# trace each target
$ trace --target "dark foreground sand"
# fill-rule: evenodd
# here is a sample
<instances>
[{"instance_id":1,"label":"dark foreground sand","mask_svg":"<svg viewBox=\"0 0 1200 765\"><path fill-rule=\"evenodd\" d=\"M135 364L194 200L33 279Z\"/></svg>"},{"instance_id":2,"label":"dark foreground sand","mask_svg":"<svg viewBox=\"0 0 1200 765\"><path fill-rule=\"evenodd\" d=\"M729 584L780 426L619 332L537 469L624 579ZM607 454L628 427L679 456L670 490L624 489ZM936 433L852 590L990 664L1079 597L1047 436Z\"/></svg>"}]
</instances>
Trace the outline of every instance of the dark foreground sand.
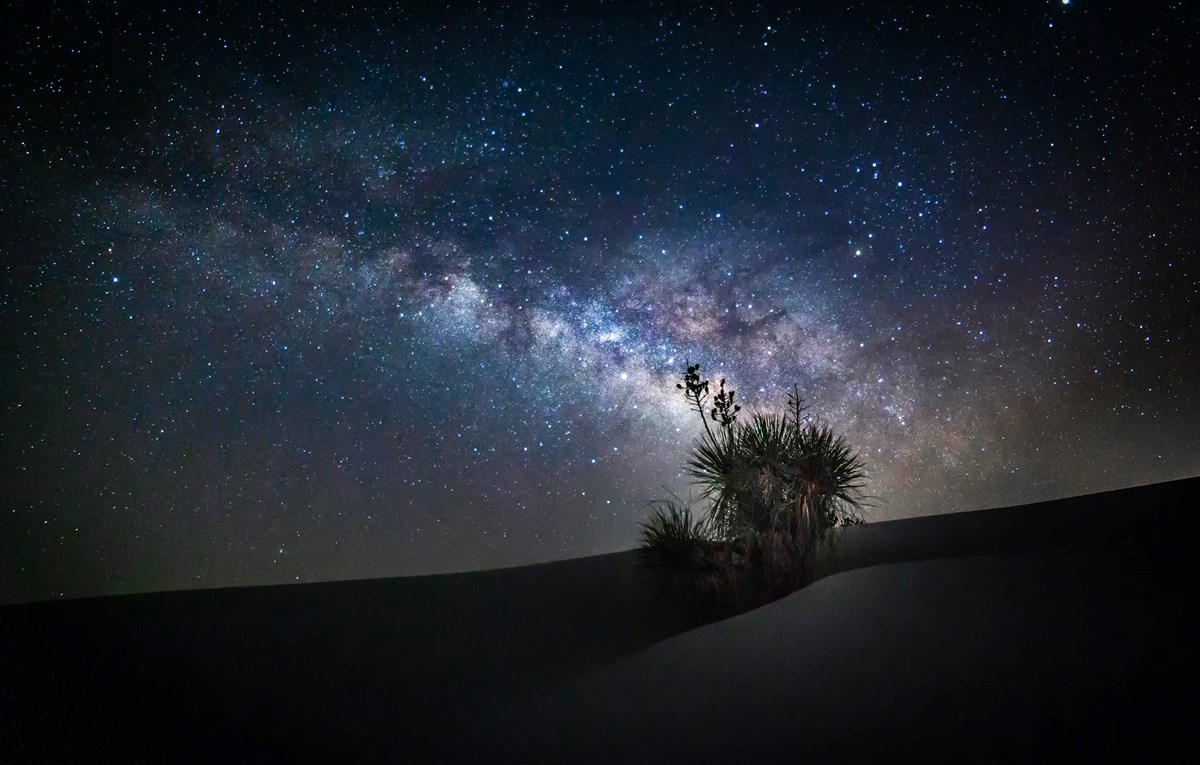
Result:
<instances>
[{"instance_id":1,"label":"dark foreground sand","mask_svg":"<svg viewBox=\"0 0 1200 765\"><path fill-rule=\"evenodd\" d=\"M461 575L170 593L3 607L0 611L0 762L274 761L717 762L890 759L906 754L958 761L1095 757L1194 762L1196 717L1194 528L1200 478L1029 506L880 523L848 530L824 565L824 578L802 591L753 612L709 624L656 600L637 580L631 553Z\"/></svg>"}]
</instances>

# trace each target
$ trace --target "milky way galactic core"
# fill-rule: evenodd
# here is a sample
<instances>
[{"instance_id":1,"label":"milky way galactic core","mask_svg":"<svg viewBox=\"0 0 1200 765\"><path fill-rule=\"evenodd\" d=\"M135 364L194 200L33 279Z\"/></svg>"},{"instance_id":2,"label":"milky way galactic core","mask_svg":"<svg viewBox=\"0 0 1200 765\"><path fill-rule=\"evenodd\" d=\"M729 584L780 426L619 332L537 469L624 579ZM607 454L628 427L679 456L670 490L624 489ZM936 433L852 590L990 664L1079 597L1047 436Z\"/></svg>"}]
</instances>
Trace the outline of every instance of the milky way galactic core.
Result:
<instances>
[{"instance_id":1,"label":"milky way galactic core","mask_svg":"<svg viewBox=\"0 0 1200 765\"><path fill-rule=\"evenodd\" d=\"M1120 7L1061 1L944 6L885 3L793 11L760 4L583 4L569 11L521 3L424 10L340 3L324 10L224 5L25 9L5 43L3 341L0 347L0 599L11 601L125 592L430 573L520 564L631 548L650 499L690 494L680 466L701 425L674 386L689 361L732 385L748 408L781 408L792 385L865 455L875 520L1007 505L1194 475L1200 471L1200 365L1197 361L1198 15L1190 3Z\"/></svg>"}]
</instances>

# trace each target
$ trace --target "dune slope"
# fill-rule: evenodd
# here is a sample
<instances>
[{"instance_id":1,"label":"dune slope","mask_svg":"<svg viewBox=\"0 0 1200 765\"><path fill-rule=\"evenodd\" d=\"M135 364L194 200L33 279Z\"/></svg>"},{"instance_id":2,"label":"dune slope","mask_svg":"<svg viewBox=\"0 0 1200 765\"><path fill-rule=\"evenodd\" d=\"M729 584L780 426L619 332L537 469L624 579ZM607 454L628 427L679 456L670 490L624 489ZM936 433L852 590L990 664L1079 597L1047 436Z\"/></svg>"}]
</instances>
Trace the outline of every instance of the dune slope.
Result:
<instances>
[{"instance_id":1,"label":"dune slope","mask_svg":"<svg viewBox=\"0 0 1200 765\"><path fill-rule=\"evenodd\" d=\"M1175 593L1161 591L1150 572L1128 574L1074 553L942 559L883 565L835 575L770 606L677 637L601 669L585 672L504 716L482 738L504 741L513 756L530 747L568 761L775 761L799 755L882 758L907 753L969 759L980 756L1035 758L1053 751L1065 755L1125 748L1144 755L1177 734L1186 715L1162 701L1163 692L1187 691L1179 672L1192 649L1175 630L1181 606Z\"/></svg>"}]
</instances>

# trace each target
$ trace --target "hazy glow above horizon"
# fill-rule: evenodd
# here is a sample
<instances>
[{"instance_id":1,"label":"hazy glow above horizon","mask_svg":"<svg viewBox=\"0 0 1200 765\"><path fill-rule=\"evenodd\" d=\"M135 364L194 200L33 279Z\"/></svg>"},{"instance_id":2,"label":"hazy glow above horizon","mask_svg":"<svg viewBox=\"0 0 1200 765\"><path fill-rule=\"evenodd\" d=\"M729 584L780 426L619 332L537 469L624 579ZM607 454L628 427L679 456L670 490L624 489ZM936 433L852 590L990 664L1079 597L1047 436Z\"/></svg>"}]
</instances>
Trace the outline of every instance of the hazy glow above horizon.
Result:
<instances>
[{"instance_id":1,"label":"hazy glow above horizon","mask_svg":"<svg viewBox=\"0 0 1200 765\"><path fill-rule=\"evenodd\" d=\"M0 600L419 573L510 565L632 547L645 500L688 491L678 468L699 424L674 387L687 359L728 380L748 407L779 407L795 382L818 415L840 427L866 456L878 519L1007 505L1200 473L1195 238L1195 120L1175 94L1196 20L1148 15L1114 21L1092 7L927 12L884 5L844 16L738 10L416 12L255 15L238 6L81 20L34 10L22 21L12 109L5 109L6 173L16 192L0 310L4 311Z\"/></svg>"}]
</instances>

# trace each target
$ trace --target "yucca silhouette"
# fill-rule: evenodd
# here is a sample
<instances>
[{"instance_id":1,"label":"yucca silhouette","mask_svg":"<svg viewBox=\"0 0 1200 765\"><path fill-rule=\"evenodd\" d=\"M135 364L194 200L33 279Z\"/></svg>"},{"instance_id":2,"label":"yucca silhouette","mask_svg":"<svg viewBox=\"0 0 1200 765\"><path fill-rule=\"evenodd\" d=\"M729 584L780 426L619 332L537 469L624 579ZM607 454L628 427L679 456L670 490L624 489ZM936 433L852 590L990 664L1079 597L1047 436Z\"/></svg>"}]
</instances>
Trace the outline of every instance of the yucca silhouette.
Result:
<instances>
[{"instance_id":1,"label":"yucca silhouette","mask_svg":"<svg viewBox=\"0 0 1200 765\"><path fill-rule=\"evenodd\" d=\"M687 457L684 469L697 481L708 504L707 514L696 518L687 507L678 502L654 503L655 514L644 524L639 558L645 568L691 573L694 591L712 603L739 608L775 599L804 585L810 576L815 548L831 527L861 523L867 499L862 493L866 475L864 462L842 435L804 415L807 410L795 387L789 396L787 414L753 414L747 422L739 421L735 395L720 379L718 391L709 407L709 381L700 378L698 365L688 365L683 382L678 385L702 419L705 431Z\"/></svg>"}]
</instances>

